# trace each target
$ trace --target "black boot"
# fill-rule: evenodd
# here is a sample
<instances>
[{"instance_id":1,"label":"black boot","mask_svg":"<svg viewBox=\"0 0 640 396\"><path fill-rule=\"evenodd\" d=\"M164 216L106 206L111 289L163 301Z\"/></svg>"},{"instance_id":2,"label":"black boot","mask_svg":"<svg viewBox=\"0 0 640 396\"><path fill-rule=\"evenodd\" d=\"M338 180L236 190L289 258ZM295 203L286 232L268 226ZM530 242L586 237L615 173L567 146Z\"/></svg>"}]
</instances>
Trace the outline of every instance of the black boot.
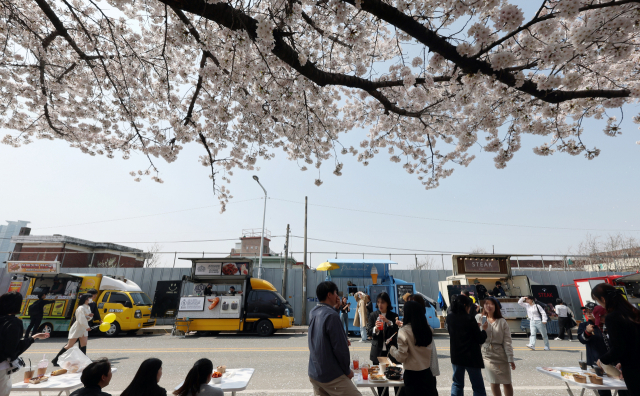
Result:
<instances>
[{"instance_id":1,"label":"black boot","mask_svg":"<svg viewBox=\"0 0 640 396\"><path fill-rule=\"evenodd\" d=\"M81 345L80 349L86 356L86 349L87 347L86 346L82 347Z\"/></svg>"},{"instance_id":2,"label":"black boot","mask_svg":"<svg viewBox=\"0 0 640 396\"><path fill-rule=\"evenodd\" d=\"M52 361L51 361L54 367L59 367L58 362L58 358L68 350L64 347L60 350L60 351L55 357Z\"/></svg>"}]
</instances>

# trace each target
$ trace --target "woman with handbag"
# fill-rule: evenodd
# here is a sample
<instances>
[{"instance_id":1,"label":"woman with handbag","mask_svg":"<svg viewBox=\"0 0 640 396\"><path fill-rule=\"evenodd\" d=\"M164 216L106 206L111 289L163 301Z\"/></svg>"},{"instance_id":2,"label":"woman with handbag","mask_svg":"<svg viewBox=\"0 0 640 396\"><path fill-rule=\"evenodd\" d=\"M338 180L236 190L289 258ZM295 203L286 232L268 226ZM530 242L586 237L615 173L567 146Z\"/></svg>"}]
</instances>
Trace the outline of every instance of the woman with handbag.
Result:
<instances>
[{"instance_id":1,"label":"woman with handbag","mask_svg":"<svg viewBox=\"0 0 640 396\"><path fill-rule=\"evenodd\" d=\"M75 312L75 323L70 327L68 338L68 343L60 351L52 361L52 363L55 367L59 367L58 362L58 358L74 345L79 339L80 343L80 349L86 356L86 347L88 340L88 331L90 331L90 326L88 320L93 316L89 304L91 301L91 295L87 294L83 294L79 299L78 306Z\"/></svg>"},{"instance_id":2,"label":"woman with handbag","mask_svg":"<svg viewBox=\"0 0 640 396\"><path fill-rule=\"evenodd\" d=\"M35 339L45 339L49 337L49 333L42 333L36 334L31 337L27 335L23 338L23 327L22 320L16 317L21 312L23 296L17 292L9 292L0 296L0 340L3 340L0 344L0 396L8 396L12 388L11 373L19 370L18 360L19 356L23 353L33 344Z\"/></svg>"},{"instance_id":3,"label":"woman with handbag","mask_svg":"<svg viewBox=\"0 0 640 396\"><path fill-rule=\"evenodd\" d=\"M573 341L572 329L575 325L575 321L573 319L574 315L571 309L565 305L562 299L558 298L556 302L555 310L558 317L559 336L555 338L556 341L560 340L564 340L565 336L565 329L568 333L569 337L569 341Z\"/></svg>"},{"instance_id":4,"label":"woman with handbag","mask_svg":"<svg viewBox=\"0 0 640 396\"><path fill-rule=\"evenodd\" d=\"M481 326L485 321L489 324L486 330L487 338L485 342L482 346L482 353L487 381L491 384L492 392L494 396L500 396L501 392L500 385L502 384L505 396L513 396L513 390L511 374L511 370L515 370L514 356L512 344L512 340L509 325L502 315L500 309L500 304L494 297L489 297L483 301L483 314L478 321Z\"/></svg>"}]
</instances>

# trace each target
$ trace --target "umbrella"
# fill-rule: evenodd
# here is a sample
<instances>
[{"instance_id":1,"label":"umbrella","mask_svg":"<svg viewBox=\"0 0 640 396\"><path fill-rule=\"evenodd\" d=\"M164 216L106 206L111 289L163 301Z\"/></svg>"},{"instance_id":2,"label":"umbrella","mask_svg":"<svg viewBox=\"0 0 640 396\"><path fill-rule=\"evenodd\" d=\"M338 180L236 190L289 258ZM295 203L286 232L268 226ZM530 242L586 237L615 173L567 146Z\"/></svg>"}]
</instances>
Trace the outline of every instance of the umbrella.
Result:
<instances>
[{"instance_id":1,"label":"umbrella","mask_svg":"<svg viewBox=\"0 0 640 396\"><path fill-rule=\"evenodd\" d=\"M324 262L317 267L316 270L321 271L328 271L338 269L341 267L337 264L332 263L328 262Z\"/></svg>"}]
</instances>

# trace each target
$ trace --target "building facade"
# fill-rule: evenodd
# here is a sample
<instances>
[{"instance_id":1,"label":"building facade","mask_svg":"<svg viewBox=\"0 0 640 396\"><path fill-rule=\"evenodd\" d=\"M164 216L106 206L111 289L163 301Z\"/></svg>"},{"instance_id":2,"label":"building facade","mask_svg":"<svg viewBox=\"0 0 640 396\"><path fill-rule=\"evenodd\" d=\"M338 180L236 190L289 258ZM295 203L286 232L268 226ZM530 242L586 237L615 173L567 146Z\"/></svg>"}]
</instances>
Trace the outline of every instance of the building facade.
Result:
<instances>
[{"instance_id":1,"label":"building facade","mask_svg":"<svg viewBox=\"0 0 640 396\"><path fill-rule=\"evenodd\" d=\"M19 221L7 221L7 225L0 225L0 268L6 267L6 262L11 254L13 250L15 245L12 241L12 237L20 235L20 230L28 225L29 221L17 220Z\"/></svg>"},{"instance_id":2,"label":"building facade","mask_svg":"<svg viewBox=\"0 0 640 396\"><path fill-rule=\"evenodd\" d=\"M15 245L10 261L59 261L61 268L142 268L145 262L151 255L142 250L112 243L96 242L56 234L51 236L37 236L25 235L12 237L12 241Z\"/></svg>"}]
</instances>

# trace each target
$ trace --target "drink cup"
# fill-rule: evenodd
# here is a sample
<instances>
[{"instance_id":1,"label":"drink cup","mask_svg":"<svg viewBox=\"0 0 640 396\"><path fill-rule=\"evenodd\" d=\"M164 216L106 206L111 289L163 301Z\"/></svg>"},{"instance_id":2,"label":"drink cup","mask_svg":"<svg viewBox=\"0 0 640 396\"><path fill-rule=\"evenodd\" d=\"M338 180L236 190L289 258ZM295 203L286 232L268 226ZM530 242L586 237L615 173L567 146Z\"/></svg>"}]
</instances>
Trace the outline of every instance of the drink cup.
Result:
<instances>
[{"instance_id":1,"label":"drink cup","mask_svg":"<svg viewBox=\"0 0 640 396\"><path fill-rule=\"evenodd\" d=\"M358 370L359 368L359 360L356 358L354 358L353 361L353 366L354 370Z\"/></svg>"},{"instance_id":2,"label":"drink cup","mask_svg":"<svg viewBox=\"0 0 640 396\"><path fill-rule=\"evenodd\" d=\"M24 372L24 383L29 383L29 381L34 375L34 371L32 370L28 370Z\"/></svg>"},{"instance_id":3,"label":"drink cup","mask_svg":"<svg viewBox=\"0 0 640 396\"><path fill-rule=\"evenodd\" d=\"M368 368L362 368L362 377L364 381L368 380Z\"/></svg>"},{"instance_id":4,"label":"drink cup","mask_svg":"<svg viewBox=\"0 0 640 396\"><path fill-rule=\"evenodd\" d=\"M583 370L587 370L587 363L588 362L580 360L582 361L579 361L579 365L582 371Z\"/></svg>"},{"instance_id":5,"label":"drink cup","mask_svg":"<svg viewBox=\"0 0 640 396\"><path fill-rule=\"evenodd\" d=\"M47 368L48 367L38 367L37 372L37 376L40 377L45 375Z\"/></svg>"},{"instance_id":6,"label":"drink cup","mask_svg":"<svg viewBox=\"0 0 640 396\"><path fill-rule=\"evenodd\" d=\"M384 324L384 322L383 322L381 317L379 317L376 326L377 324L377 329L379 330L383 330Z\"/></svg>"}]
</instances>

